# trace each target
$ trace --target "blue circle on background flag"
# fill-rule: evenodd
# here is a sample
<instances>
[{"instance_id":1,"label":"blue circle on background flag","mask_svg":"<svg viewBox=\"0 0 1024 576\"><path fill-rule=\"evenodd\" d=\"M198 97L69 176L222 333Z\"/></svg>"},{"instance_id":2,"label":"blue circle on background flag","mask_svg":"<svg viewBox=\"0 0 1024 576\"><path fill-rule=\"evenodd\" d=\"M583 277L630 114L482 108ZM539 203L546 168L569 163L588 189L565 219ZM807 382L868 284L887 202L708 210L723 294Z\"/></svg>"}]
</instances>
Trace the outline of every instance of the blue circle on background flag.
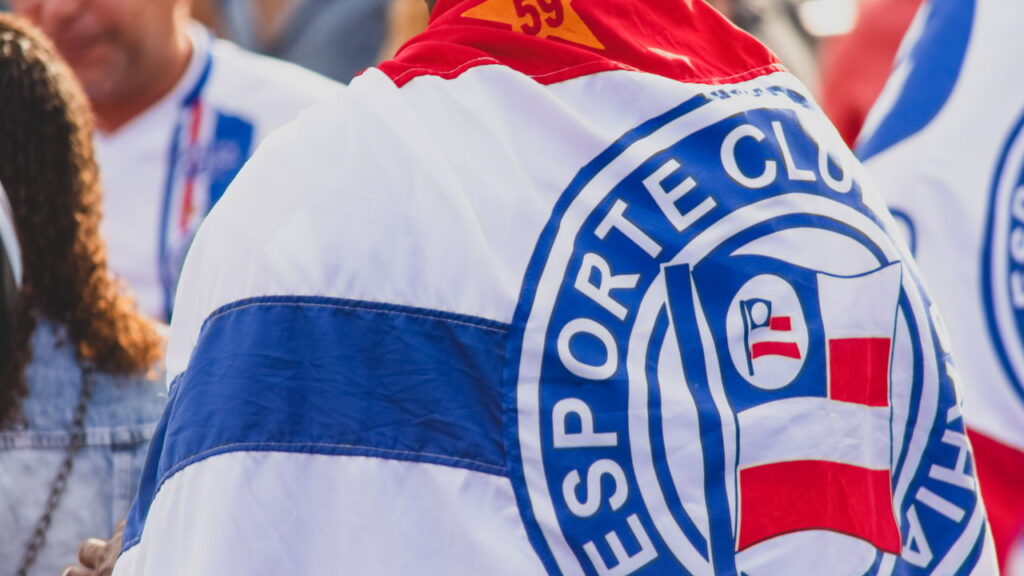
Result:
<instances>
[{"instance_id":1,"label":"blue circle on background flag","mask_svg":"<svg viewBox=\"0 0 1024 576\"><path fill-rule=\"evenodd\" d=\"M982 264L982 284L989 332L1004 371L1015 392L1024 400L1024 116L1011 131L1002 151L993 180Z\"/></svg>"}]
</instances>

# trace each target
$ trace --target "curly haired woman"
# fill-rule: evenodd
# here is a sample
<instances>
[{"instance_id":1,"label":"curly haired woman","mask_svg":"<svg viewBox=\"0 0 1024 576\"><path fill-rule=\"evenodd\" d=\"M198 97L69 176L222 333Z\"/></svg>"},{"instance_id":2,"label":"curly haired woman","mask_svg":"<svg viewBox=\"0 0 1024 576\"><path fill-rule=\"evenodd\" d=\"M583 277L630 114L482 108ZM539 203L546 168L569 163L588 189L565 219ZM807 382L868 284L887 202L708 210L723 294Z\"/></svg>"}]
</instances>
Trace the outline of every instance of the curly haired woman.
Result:
<instances>
[{"instance_id":1,"label":"curly haired woman","mask_svg":"<svg viewBox=\"0 0 1024 576\"><path fill-rule=\"evenodd\" d=\"M0 574L57 574L74 560L78 542L88 535L109 534L125 515L134 493L150 435L166 400L158 368L162 355L162 339L155 325L139 314L108 272L104 246L99 234L101 195L91 144L92 120L85 95L51 43L36 30L15 17L0 15L0 181L7 190L21 246L24 272L12 337L7 340L12 361L0 375L0 535Z\"/></svg>"}]
</instances>

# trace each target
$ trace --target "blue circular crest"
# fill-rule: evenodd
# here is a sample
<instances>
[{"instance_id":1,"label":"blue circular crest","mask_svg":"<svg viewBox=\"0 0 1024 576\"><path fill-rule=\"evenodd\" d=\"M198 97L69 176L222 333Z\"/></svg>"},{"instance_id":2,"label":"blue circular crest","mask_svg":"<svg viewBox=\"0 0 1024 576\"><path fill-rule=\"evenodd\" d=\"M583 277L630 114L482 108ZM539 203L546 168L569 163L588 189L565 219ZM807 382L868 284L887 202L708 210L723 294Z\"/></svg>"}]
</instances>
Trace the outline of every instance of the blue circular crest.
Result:
<instances>
[{"instance_id":1,"label":"blue circular crest","mask_svg":"<svg viewBox=\"0 0 1024 576\"><path fill-rule=\"evenodd\" d=\"M582 170L558 204L531 263L513 325L506 413L510 470L531 539L552 574L746 574L813 573L825 564L844 574L931 574L940 566L971 566L980 552L984 521L975 493L966 444L944 342L904 255L868 208L856 176L859 166L834 134L814 130L817 111L793 89L772 87L699 95L629 133Z\"/></svg>"},{"instance_id":2,"label":"blue circular crest","mask_svg":"<svg viewBox=\"0 0 1024 576\"><path fill-rule=\"evenodd\" d=\"M1017 393L1024 401L1024 116L1012 130L1003 149L992 185L985 253L983 259L982 281L987 320L991 337L1006 375Z\"/></svg>"}]
</instances>

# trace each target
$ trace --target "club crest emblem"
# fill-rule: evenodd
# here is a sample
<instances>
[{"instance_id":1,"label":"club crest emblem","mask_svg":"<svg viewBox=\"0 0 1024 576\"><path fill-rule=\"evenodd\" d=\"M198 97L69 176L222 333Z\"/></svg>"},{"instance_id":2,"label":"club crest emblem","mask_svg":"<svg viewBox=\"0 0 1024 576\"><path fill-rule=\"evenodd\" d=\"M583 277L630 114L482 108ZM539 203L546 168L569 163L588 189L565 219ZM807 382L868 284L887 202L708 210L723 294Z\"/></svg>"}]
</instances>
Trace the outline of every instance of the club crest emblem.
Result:
<instances>
[{"instance_id":1,"label":"club crest emblem","mask_svg":"<svg viewBox=\"0 0 1024 576\"><path fill-rule=\"evenodd\" d=\"M983 261L983 283L987 317L990 334L1008 379L1024 401L1024 118L1022 118L1006 143L993 183L988 226L987 244Z\"/></svg>"},{"instance_id":2,"label":"club crest emblem","mask_svg":"<svg viewBox=\"0 0 1024 576\"><path fill-rule=\"evenodd\" d=\"M513 483L534 544L552 574L616 576L666 574L811 574L828 565L830 574L924 574L977 561L984 526L952 378L956 376L939 323L906 258L868 208L856 176L860 168L834 135L816 129L812 106L791 88L773 87L699 95L633 131L582 170L561 200L532 260L513 327L507 415Z\"/></svg>"}]
</instances>

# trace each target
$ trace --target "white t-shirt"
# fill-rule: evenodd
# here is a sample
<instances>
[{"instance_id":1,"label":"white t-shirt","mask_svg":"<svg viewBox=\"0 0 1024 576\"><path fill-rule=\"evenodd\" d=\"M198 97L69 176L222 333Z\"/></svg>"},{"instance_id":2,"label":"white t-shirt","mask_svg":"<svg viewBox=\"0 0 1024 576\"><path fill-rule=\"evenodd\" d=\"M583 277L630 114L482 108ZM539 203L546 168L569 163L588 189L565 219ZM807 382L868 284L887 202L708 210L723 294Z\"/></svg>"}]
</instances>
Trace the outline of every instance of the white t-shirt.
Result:
<instances>
[{"instance_id":1,"label":"white t-shirt","mask_svg":"<svg viewBox=\"0 0 1024 576\"><path fill-rule=\"evenodd\" d=\"M96 133L95 144L105 198L103 228L110 266L130 287L144 313L163 318L169 317L178 273L187 247L199 224L260 141L279 126L295 118L300 111L324 98L341 85L299 67L247 52L226 41L211 38L208 32L197 25L190 32L194 50L191 62L177 85L160 101L114 133Z\"/></svg>"}]
</instances>

